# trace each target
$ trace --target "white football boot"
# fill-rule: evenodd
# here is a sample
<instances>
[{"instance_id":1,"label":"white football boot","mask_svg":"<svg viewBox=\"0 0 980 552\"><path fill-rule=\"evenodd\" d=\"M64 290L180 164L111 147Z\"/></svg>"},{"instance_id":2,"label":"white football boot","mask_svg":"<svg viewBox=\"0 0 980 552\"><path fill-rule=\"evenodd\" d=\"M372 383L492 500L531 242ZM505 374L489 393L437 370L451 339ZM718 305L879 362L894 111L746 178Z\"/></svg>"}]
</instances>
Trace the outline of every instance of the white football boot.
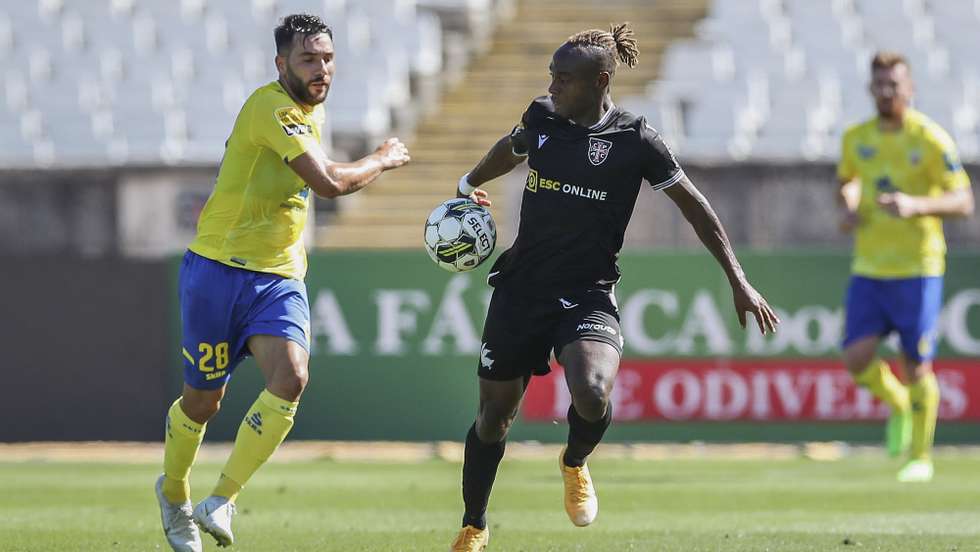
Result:
<instances>
[{"instance_id":1,"label":"white football boot","mask_svg":"<svg viewBox=\"0 0 980 552\"><path fill-rule=\"evenodd\" d=\"M199 531L192 518L192 505L189 501L178 504L170 503L162 492L162 485L165 476L161 475L157 480L155 486L155 493L160 507L162 526L169 545L176 552L202 552L203 548Z\"/></svg>"},{"instance_id":2,"label":"white football boot","mask_svg":"<svg viewBox=\"0 0 980 552\"><path fill-rule=\"evenodd\" d=\"M231 526L232 518L236 512L235 504L224 497L212 495L198 504L193 511L193 519L200 529L214 537L219 547L224 547L233 544L234 538Z\"/></svg>"},{"instance_id":3,"label":"white football boot","mask_svg":"<svg viewBox=\"0 0 980 552\"><path fill-rule=\"evenodd\" d=\"M933 478L934 474L934 469L932 461L928 459L919 459L915 460L910 460L898 473L897 478L899 482L922 483L930 482Z\"/></svg>"}]
</instances>

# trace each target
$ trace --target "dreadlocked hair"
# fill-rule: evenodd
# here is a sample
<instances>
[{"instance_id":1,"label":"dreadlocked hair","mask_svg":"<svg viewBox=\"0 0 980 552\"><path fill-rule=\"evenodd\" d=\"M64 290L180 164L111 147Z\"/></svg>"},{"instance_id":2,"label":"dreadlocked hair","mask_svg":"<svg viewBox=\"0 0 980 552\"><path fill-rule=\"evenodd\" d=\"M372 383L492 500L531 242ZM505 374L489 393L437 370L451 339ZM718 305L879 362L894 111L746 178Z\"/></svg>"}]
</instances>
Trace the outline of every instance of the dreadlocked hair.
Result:
<instances>
[{"instance_id":1,"label":"dreadlocked hair","mask_svg":"<svg viewBox=\"0 0 980 552\"><path fill-rule=\"evenodd\" d=\"M628 21L617 25L610 25L610 31L595 29L585 30L569 37L566 43L572 45L586 47L595 47L605 51L615 67L620 61L631 68L636 66L638 62L639 51L633 31Z\"/></svg>"}]
</instances>

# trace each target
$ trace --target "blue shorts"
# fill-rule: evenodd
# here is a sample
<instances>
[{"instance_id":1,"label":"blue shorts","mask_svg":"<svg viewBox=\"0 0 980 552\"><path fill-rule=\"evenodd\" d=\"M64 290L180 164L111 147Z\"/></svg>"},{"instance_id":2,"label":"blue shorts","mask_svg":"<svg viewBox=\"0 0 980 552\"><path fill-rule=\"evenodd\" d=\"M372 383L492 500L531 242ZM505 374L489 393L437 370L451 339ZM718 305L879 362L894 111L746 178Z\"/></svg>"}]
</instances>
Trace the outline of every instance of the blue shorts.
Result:
<instances>
[{"instance_id":1,"label":"blue shorts","mask_svg":"<svg viewBox=\"0 0 980 552\"><path fill-rule=\"evenodd\" d=\"M854 341L869 336L883 337L893 331L898 332L902 350L907 358L916 362L930 361L935 353L937 325L942 305L943 280L942 276L893 279L877 279L852 275L845 300L846 318L843 344L845 348Z\"/></svg>"},{"instance_id":2,"label":"blue shorts","mask_svg":"<svg viewBox=\"0 0 980 552\"><path fill-rule=\"evenodd\" d=\"M310 314L305 284L301 281L270 274L235 268L187 251L184 255L179 277L182 335L182 353L184 360L184 380L192 388L205 390L216 389L225 385L235 368L248 353L246 340L253 335L270 335L284 337L299 344L309 351L309 334Z\"/></svg>"}]
</instances>

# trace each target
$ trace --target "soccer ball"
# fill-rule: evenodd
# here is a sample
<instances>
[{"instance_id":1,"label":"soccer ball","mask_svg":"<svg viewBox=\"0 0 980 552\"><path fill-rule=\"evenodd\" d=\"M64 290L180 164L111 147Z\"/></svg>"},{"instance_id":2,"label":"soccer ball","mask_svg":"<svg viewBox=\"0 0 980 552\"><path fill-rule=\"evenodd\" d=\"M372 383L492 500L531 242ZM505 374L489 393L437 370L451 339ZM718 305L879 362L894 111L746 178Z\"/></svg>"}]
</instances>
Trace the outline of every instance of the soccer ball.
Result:
<instances>
[{"instance_id":1,"label":"soccer ball","mask_svg":"<svg viewBox=\"0 0 980 552\"><path fill-rule=\"evenodd\" d=\"M466 198L456 198L445 201L433 210L425 223L424 240L428 254L437 265L450 272L462 272L474 269L490 257L496 242L496 231L495 224L488 210Z\"/></svg>"}]
</instances>

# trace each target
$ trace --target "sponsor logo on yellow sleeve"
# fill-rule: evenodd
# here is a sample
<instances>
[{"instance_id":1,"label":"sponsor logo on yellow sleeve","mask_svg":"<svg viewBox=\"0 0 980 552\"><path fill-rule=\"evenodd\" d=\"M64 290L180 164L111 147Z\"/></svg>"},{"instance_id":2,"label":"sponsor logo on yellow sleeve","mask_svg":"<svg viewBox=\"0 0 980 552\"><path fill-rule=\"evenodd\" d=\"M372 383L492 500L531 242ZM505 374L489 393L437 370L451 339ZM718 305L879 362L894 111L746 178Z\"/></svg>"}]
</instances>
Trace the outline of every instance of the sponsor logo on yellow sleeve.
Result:
<instances>
[{"instance_id":1,"label":"sponsor logo on yellow sleeve","mask_svg":"<svg viewBox=\"0 0 980 552\"><path fill-rule=\"evenodd\" d=\"M307 119L299 109L295 107L284 107L276 110L275 114L276 118L284 132L288 136L312 135L313 130Z\"/></svg>"}]
</instances>

